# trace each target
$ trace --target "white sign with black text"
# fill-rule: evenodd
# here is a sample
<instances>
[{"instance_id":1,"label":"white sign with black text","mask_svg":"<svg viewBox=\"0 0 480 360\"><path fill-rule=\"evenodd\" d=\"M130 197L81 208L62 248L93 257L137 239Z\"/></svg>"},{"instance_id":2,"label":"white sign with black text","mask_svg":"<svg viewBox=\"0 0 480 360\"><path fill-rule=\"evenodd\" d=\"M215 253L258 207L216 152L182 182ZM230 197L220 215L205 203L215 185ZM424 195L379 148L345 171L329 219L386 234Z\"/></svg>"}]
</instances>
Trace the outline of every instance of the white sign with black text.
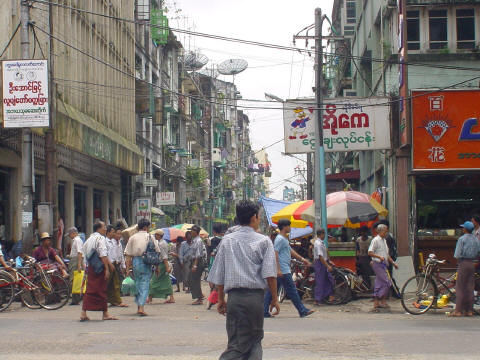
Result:
<instances>
[{"instance_id":1,"label":"white sign with black text","mask_svg":"<svg viewBox=\"0 0 480 360\"><path fill-rule=\"evenodd\" d=\"M156 195L156 203L158 206L167 205L176 205L175 192L157 192Z\"/></svg>"}]
</instances>

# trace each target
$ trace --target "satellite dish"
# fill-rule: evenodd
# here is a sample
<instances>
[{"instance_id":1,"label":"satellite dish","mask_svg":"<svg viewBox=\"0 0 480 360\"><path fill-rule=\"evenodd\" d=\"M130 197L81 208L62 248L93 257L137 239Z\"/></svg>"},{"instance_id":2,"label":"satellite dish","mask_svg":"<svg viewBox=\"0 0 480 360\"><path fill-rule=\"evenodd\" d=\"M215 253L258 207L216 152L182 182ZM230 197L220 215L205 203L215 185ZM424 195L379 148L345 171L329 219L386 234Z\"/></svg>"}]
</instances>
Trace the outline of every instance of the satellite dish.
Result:
<instances>
[{"instance_id":1,"label":"satellite dish","mask_svg":"<svg viewBox=\"0 0 480 360\"><path fill-rule=\"evenodd\" d=\"M218 72L223 75L235 75L240 73L245 70L248 66L248 62L242 59L229 59L219 64L217 67Z\"/></svg>"},{"instance_id":2,"label":"satellite dish","mask_svg":"<svg viewBox=\"0 0 480 360\"><path fill-rule=\"evenodd\" d=\"M207 67L202 69L197 73L199 73L206 76L216 79L218 78L219 74L218 70L214 67L210 68Z\"/></svg>"},{"instance_id":3,"label":"satellite dish","mask_svg":"<svg viewBox=\"0 0 480 360\"><path fill-rule=\"evenodd\" d=\"M189 71L195 71L200 69L208 63L208 58L204 55L198 52L195 52L191 51L186 54L184 59L185 63L186 70Z\"/></svg>"}]
</instances>

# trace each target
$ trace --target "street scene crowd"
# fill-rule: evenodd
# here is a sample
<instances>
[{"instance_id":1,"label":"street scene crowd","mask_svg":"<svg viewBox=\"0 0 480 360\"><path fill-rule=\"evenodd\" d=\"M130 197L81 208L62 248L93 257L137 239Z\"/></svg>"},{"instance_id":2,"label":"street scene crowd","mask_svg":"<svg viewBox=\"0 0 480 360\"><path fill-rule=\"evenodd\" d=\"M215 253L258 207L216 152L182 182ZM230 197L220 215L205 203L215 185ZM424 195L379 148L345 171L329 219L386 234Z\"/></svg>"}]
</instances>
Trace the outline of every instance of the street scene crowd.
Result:
<instances>
[{"instance_id":1,"label":"street scene crowd","mask_svg":"<svg viewBox=\"0 0 480 360\"><path fill-rule=\"evenodd\" d=\"M276 228L271 226L267 237L261 231L259 205L250 201L241 201L236 207L236 224L227 229L216 223L211 238L199 225L191 225L185 233L168 241L164 240L165 230L153 229L149 220L141 219L129 230L121 220L115 225L108 225L99 220L94 225L93 232L84 243L75 227L68 229L65 234L71 241L71 250L66 263L59 255L59 250L52 247L51 236L46 233L40 234L40 244L31 255L38 261L65 278L70 278L71 305L81 305L80 322L90 321L87 311L101 311L103 320L119 320L109 311L113 307L128 307L121 296L134 295L137 308L135 314L143 317L149 315L145 307L159 298L166 304L175 304L174 292L191 292L192 305L203 305L206 299L208 310L215 304L220 314L226 315L228 346L220 359L261 359L264 319L277 316L280 312L280 288L293 304L301 318L315 313L315 307L335 303L337 283L334 278L335 264L330 260L325 240L328 233L323 229L317 229L315 238L309 237L299 246L289 241L291 222L286 219L279 220ZM372 312L389 311L387 300L391 294L400 295L391 275L393 268L397 268L395 239L389 231L388 220L379 220L370 227L360 226L356 239L357 271L372 292L373 302ZM475 279L480 251L480 216L474 215L471 220L459 225L464 233L458 240L454 255L458 262L455 309L449 316L473 316ZM293 270L292 260L311 270L314 281L311 306L307 307L304 302L310 300L307 293L299 289L297 275ZM15 274L15 267L21 268L25 254L16 255L11 251L0 254L0 269ZM208 280L210 294L204 294L201 280Z\"/></svg>"}]
</instances>

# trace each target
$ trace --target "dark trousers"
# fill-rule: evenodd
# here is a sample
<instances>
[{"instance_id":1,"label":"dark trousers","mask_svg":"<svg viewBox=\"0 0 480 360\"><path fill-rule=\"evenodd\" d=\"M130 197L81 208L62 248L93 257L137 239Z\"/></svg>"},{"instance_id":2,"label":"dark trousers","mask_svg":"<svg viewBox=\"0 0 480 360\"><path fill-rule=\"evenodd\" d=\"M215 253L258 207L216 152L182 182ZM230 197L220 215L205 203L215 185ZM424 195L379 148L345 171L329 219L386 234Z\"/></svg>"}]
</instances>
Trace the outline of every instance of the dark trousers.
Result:
<instances>
[{"instance_id":1,"label":"dark trousers","mask_svg":"<svg viewBox=\"0 0 480 360\"><path fill-rule=\"evenodd\" d=\"M259 289L255 290L249 289L231 289L228 294L226 321L226 327L228 338L228 346L226 351L220 356L220 360L261 360L263 353L261 343L264 335L263 326L264 324L262 303L264 298L264 291Z\"/></svg>"},{"instance_id":2,"label":"dark trousers","mask_svg":"<svg viewBox=\"0 0 480 360\"><path fill-rule=\"evenodd\" d=\"M475 263L470 260L459 260L458 270L456 284L456 306L455 311L460 313L473 311L474 296L475 280Z\"/></svg>"},{"instance_id":3,"label":"dark trousers","mask_svg":"<svg viewBox=\"0 0 480 360\"><path fill-rule=\"evenodd\" d=\"M201 277L203 273L205 265L204 261L200 260L199 259L195 272L191 272L190 279L190 287L192 298L193 299L200 299L204 296L203 295L201 287Z\"/></svg>"},{"instance_id":4,"label":"dark trousers","mask_svg":"<svg viewBox=\"0 0 480 360\"><path fill-rule=\"evenodd\" d=\"M303 304L301 300L297 290L291 274L284 274L280 277L277 278L277 286L278 290L282 285L284 287L286 295L292 302L296 308L300 316L306 315L309 311ZM269 317L269 306L271 302L272 298L272 294L267 290L264 301L264 316Z\"/></svg>"}]
</instances>

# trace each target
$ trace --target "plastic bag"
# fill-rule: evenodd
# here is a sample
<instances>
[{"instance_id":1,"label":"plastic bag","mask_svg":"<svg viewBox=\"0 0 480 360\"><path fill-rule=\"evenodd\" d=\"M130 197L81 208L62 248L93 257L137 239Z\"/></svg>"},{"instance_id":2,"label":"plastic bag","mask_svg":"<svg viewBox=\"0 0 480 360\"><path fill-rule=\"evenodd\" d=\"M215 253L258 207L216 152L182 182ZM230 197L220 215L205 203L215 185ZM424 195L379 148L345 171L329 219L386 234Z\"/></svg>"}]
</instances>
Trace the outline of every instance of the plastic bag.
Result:
<instances>
[{"instance_id":1,"label":"plastic bag","mask_svg":"<svg viewBox=\"0 0 480 360\"><path fill-rule=\"evenodd\" d=\"M121 288L121 291L124 296L128 296L128 295L132 296L136 295L136 292L135 281L129 276L123 280Z\"/></svg>"},{"instance_id":2,"label":"plastic bag","mask_svg":"<svg viewBox=\"0 0 480 360\"><path fill-rule=\"evenodd\" d=\"M84 271L74 271L73 275L72 294L81 294L85 293L86 289L86 278L84 284Z\"/></svg>"}]
</instances>

